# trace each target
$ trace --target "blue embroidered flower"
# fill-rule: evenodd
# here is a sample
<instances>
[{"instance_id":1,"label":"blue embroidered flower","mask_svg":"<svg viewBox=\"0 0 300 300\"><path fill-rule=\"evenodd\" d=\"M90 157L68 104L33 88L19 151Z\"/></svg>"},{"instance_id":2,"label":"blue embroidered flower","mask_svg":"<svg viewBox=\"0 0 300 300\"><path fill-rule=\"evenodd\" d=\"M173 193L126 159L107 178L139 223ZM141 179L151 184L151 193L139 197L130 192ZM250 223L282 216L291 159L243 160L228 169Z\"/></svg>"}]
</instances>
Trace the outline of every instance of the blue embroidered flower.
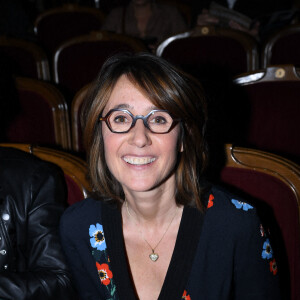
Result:
<instances>
[{"instance_id":1,"label":"blue embroidered flower","mask_svg":"<svg viewBox=\"0 0 300 300\"><path fill-rule=\"evenodd\" d=\"M249 209L253 209L253 207L247 203L233 199L231 201L235 206L237 209L241 209L241 207L244 211L248 211Z\"/></svg>"},{"instance_id":2,"label":"blue embroidered flower","mask_svg":"<svg viewBox=\"0 0 300 300\"><path fill-rule=\"evenodd\" d=\"M264 242L263 246L262 257L264 259L271 259L273 255L273 251L271 246L270 243L269 239L268 239Z\"/></svg>"},{"instance_id":3,"label":"blue embroidered flower","mask_svg":"<svg viewBox=\"0 0 300 300\"><path fill-rule=\"evenodd\" d=\"M90 237L90 242L92 247L97 249L98 250L105 250L106 248L106 244L103 230L103 226L101 224L97 223L95 227L95 225L90 225L89 232Z\"/></svg>"}]
</instances>

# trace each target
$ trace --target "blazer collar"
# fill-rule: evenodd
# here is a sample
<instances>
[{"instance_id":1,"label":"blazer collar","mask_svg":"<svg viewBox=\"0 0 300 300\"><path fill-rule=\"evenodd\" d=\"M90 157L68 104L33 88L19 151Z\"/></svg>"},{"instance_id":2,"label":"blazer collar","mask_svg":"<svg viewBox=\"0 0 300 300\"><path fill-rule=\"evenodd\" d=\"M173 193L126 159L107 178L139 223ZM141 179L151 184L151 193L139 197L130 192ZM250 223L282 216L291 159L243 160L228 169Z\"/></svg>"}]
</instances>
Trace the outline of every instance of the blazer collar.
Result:
<instances>
[{"instance_id":1,"label":"blazer collar","mask_svg":"<svg viewBox=\"0 0 300 300\"><path fill-rule=\"evenodd\" d=\"M188 281L190 272L198 244L201 232L204 216L201 212L194 208L186 206L184 209L175 246L170 263L158 300L177 299L181 299L183 293ZM107 246L107 250L110 258L112 270L116 282L118 295L120 300L138 300L134 287L126 255L125 245L122 228L122 220L120 210L115 207L106 204L103 205L102 214L103 225Z\"/></svg>"}]
</instances>

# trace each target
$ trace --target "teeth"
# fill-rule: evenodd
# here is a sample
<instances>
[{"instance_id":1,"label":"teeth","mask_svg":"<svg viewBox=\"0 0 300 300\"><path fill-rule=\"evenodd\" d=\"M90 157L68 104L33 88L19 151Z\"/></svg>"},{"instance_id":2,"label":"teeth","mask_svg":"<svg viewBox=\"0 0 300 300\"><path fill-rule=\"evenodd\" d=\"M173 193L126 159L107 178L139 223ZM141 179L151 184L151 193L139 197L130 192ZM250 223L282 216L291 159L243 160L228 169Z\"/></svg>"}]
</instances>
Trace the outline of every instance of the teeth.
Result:
<instances>
[{"instance_id":1,"label":"teeth","mask_svg":"<svg viewBox=\"0 0 300 300\"><path fill-rule=\"evenodd\" d=\"M130 164L135 165L143 165L148 164L156 160L154 159L156 158L144 157L124 157L124 161Z\"/></svg>"}]
</instances>

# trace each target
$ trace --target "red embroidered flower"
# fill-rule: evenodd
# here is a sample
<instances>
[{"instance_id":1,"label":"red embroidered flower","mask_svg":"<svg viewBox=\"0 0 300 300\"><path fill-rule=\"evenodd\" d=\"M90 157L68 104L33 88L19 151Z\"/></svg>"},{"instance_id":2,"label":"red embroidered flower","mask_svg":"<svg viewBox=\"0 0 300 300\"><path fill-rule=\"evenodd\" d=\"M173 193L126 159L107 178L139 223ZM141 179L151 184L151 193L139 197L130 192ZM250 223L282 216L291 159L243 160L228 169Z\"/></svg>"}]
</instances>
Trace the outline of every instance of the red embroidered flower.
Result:
<instances>
[{"instance_id":1,"label":"red embroidered flower","mask_svg":"<svg viewBox=\"0 0 300 300\"><path fill-rule=\"evenodd\" d=\"M214 200L214 196L211 194L210 194L208 202L207 207L208 208L212 207L214 205L213 198Z\"/></svg>"},{"instance_id":2,"label":"red embroidered flower","mask_svg":"<svg viewBox=\"0 0 300 300\"><path fill-rule=\"evenodd\" d=\"M187 291L185 290L183 294L182 299L187 300L191 300L191 298L188 294L187 296Z\"/></svg>"},{"instance_id":3,"label":"red embroidered flower","mask_svg":"<svg viewBox=\"0 0 300 300\"><path fill-rule=\"evenodd\" d=\"M96 266L98 271L99 277L101 281L102 284L106 285L110 284L110 280L113 276L113 273L109 270L109 266L106 264L101 264L101 265L97 262L96 261Z\"/></svg>"},{"instance_id":4,"label":"red embroidered flower","mask_svg":"<svg viewBox=\"0 0 300 300\"><path fill-rule=\"evenodd\" d=\"M260 225L260 232L262 237L266 236L265 235L265 231L261 223Z\"/></svg>"},{"instance_id":5,"label":"red embroidered flower","mask_svg":"<svg viewBox=\"0 0 300 300\"><path fill-rule=\"evenodd\" d=\"M276 275L278 270L277 267L277 265L275 260L274 258L271 262L270 260L270 271L274 274L272 275Z\"/></svg>"}]
</instances>

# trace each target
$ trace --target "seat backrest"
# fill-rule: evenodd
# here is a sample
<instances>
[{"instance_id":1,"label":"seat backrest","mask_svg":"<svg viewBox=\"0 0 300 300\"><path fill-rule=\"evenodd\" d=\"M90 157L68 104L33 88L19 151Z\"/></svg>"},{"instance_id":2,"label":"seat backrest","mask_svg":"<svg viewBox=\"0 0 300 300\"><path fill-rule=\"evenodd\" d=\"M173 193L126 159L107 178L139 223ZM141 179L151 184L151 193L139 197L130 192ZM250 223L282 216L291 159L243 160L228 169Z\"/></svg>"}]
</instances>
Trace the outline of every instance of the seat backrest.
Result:
<instances>
[{"instance_id":1,"label":"seat backrest","mask_svg":"<svg viewBox=\"0 0 300 300\"><path fill-rule=\"evenodd\" d=\"M50 9L42 13L36 18L34 28L35 33L39 41L47 53L51 57L59 46L61 44L67 40L74 37L86 34L94 30L99 30L103 22L105 15L101 10L95 8L82 6L73 4L66 4L62 6Z\"/></svg>"},{"instance_id":2,"label":"seat backrest","mask_svg":"<svg viewBox=\"0 0 300 300\"><path fill-rule=\"evenodd\" d=\"M83 140L80 119L81 110L82 104L86 96L91 85L91 83L87 84L83 88L78 91L72 101L71 108L71 124L72 146L72 150L78 153L83 154L84 154Z\"/></svg>"},{"instance_id":3,"label":"seat backrest","mask_svg":"<svg viewBox=\"0 0 300 300\"><path fill-rule=\"evenodd\" d=\"M36 143L42 145L54 145L59 146L65 149L70 149L71 147L69 118L68 113L68 108L65 100L59 90L49 83L33 79L17 77L16 82L16 86L18 94L18 100L20 104L20 110L11 122L7 129L6 138L8 142L25 143Z\"/></svg>"},{"instance_id":4,"label":"seat backrest","mask_svg":"<svg viewBox=\"0 0 300 300\"><path fill-rule=\"evenodd\" d=\"M299 56L300 48L300 24L299 23L287 26L278 30L274 33L263 43L261 55L262 57L262 67L266 67L270 65L287 64L292 64L296 66L296 67L300 67L300 54Z\"/></svg>"},{"instance_id":5,"label":"seat backrest","mask_svg":"<svg viewBox=\"0 0 300 300\"><path fill-rule=\"evenodd\" d=\"M300 121L299 114L300 116L300 78L294 66L290 65L277 65L255 72L249 73L238 77L234 80L239 86L241 91L240 106L246 105L249 106L249 115L243 119L247 122L247 132L242 133L244 141L238 140L232 142L240 143L263 150L273 152L293 160L300 164L300 141L299 137Z\"/></svg>"},{"instance_id":6,"label":"seat backrest","mask_svg":"<svg viewBox=\"0 0 300 300\"><path fill-rule=\"evenodd\" d=\"M45 147L34 146L30 144L3 143L2 143L1 146L11 147L19 149L23 151L28 152L46 161L48 161L57 165L63 170L68 190L68 204L71 205L82 200L88 196L88 193L91 189L88 181L86 177L87 170L87 166L85 161L75 156L64 151L57 150Z\"/></svg>"},{"instance_id":7,"label":"seat backrest","mask_svg":"<svg viewBox=\"0 0 300 300\"><path fill-rule=\"evenodd\" d=\"M43 49L33 42L28 41L20 39L2 36L0 38L0 54L4 59L8 61L13 73L18 76L22 76L27 77L49 81L50 79L49 63L46 54Z\"/></svg>"},{"instance_id":8,"label":"seat backrest","mask_svg":"<svg viewBox=\"0 0 300 300\"><path fill-rule=\"evenodd\" d=\"M238 147L234 147L231 145L226 145L226 155L227 161L221 173L221 181L229 186L233 187L257 200L257 205L258 209L266 205L270 208L267 215L266 210L260 210L262 220L268 220L271 229L283 237L274 242L278 248L279 265L282 272L282 287L285 295L290 294L292 300L300 300L299 280L300 276L300 167L292 162L281 157L273 154L257 150ZM272 223L271 214L273 214L276 224ZM289 299L288 297L283 299Z\"/></svg>"},{"instance_id":9,"label":"seat backrest","mask_svg":"<svg viewBox=\"0 0 300 300\"><path fill-rule=\"evenodd\" d=\"M224 68L228 69L231 74L236 75L243 72L254 70L258 67L258 59L257 44L254 38L247 34L236 30L221 28L213 26L198 26L190 31L169 37L158 46L156 54L180 66L188 71L199 70L205 66L211 66Z\"/></svg>"},{"instance_id":10,"label":"seat backrest","mask_svg":"<svg viewBox=\"0 0 300 300\"><path fill-rule=\"evenodd\" d=\"M54 60L54 80L72 99L77 91L86 84L94 80L99 72L104 61L110 56L119 52L135 52L146 51L145 47L141 42L134 38L119 34L111 33L104 31L97 31L83 36L72 39L63 44L55 53Z\"/></svg>"}]
</instances>

